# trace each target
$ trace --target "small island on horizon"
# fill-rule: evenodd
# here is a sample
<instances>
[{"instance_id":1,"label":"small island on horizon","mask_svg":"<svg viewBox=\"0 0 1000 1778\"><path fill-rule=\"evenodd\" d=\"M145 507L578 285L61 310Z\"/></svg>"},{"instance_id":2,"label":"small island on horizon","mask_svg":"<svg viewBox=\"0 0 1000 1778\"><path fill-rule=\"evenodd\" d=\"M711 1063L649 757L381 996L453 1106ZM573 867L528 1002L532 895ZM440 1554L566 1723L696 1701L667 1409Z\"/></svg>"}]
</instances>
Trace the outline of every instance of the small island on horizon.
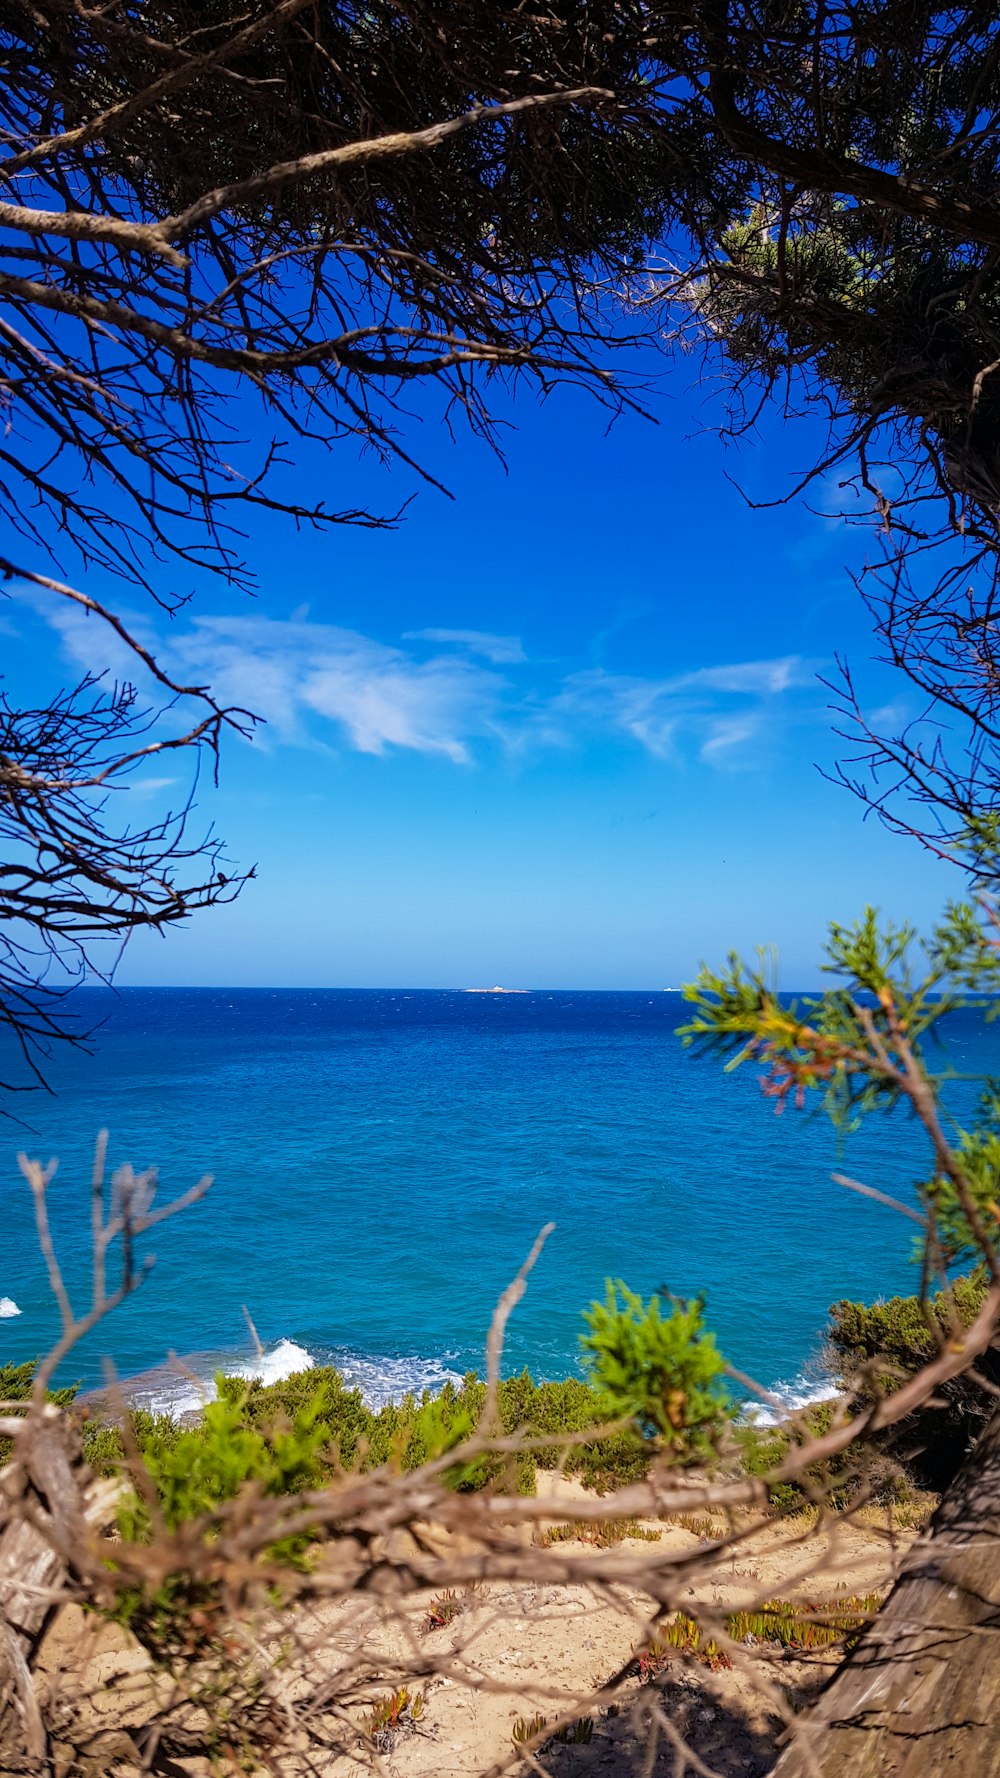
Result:
<instances>
[{"instance_id":1,"label":"small island on horizon","mask_svg":"<svg viewBox=\"0 0 1000 1778\"><path fill-rule=\"evenodd\" d=\"M495 985L491 987L472 987L464 989L464 992L472 994L506 994L517 995L530 993L530 990L515 988L507 988L500 985Z\"/></svg>"}]
</instances>

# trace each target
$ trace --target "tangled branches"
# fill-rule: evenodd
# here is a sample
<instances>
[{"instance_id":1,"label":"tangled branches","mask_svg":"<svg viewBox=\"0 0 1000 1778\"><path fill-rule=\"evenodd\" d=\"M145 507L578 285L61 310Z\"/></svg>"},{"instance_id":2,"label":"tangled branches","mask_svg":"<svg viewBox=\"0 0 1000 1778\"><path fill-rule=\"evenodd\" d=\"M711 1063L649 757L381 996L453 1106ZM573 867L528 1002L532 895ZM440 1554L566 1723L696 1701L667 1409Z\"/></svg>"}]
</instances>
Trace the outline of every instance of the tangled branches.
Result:
<instances>
[{"instance_id":1,"label":"tangled branches","mask_svg":"<svg viewBox=\"0 0 1000 1778\"><path fill-rule=\"evenodd\" d=\"M241 588L251 584L240 528L256 514L280 514L298 527L391 524L391 518L351 501L302 499L292 470L299 446L343 444L412 463L398 426L406 391L432 384L449 426L462 415L477 433L493 438L487 377L580 380L613 406L624 398L607 369L622 330L603 325L588 299L657 224L651 183L634 179L644 132L630 97L639 75L631 6L612 0L538 12L508 5L483 8L471 33L465 7L256 0L249 12L222 4L94 8L76 0L0 5L0 491L6 520L24 542L1 545L0 574L75 601L105 620L188 715L156 747L217 754L220 733L249 719L217 708L206 688L175 686L108 607L50 575L52 559L71 552L87 570L126 578L172 611L189 593L172 578L212 572ZM234 893L241 879L221 869L217 843L188 840L189 803L146 828L115 822L114 808L148 731L133 692L83 686L43 711L6 711L0 807L13 850L2 876L6 972L0 979L0 1013L37 1072L40 1041L66 1034L61 991L38 983L49 957L79 973L109 968L94 939L118 942L139 925L159 928Z\"/></svg>"},{"instance_id":2,"label":"tangled branches","mask_svg":"<svg viewBox=\"0 0 1000 1778\"><path fill-rule=\"evenodd\" d=\"M253 721L244 711L220 708L205 688L176 685L151 661L155 676L175 697L201 706L200 719L164 735L155 714L143 709L131 684L107 687L89 678L36 709L15 708L0 694L0 1020L27 1069L27 1076L13 1072L1 1082L8 1092L43 1082L43 1064L54 1040L85 1041L87 1032L65 1006L74 986L96 973L108 980L124 942L138 929L162 930L188 917L193 911L231 900L246 879L228 866L221 841L212 836L188 839L195 786L178 808L146 823L132 819L134 773L146 762L182 751L217 757L220 734L227 728L247 733Z\"/></svg>"},{"instance_id":3,"label":"tangled branches","mask_svg":"<svg viewBox=\"0 0 1000 1778\"><path fill-rule=\"evenodd\" d=\"M411 462L400 424L412 391L436 390L445 419L492 439L495 381L580 381L613 407L631 398L613 356L630 343L618 298L655 247L677 256L630 310L655 331L667 305L674 331L723 352L735 431L749 427L766 398L826 416L831 439L807 479L854 467L888 540L890 589L882 608L887 656L944 712L956 676L988 690L957 698L971 727L971 771L865 723L848 683L842 691L862 770L846 773L890 819L897 784L917 790L913 828L953 848L991 807L991 672L1000 498L1000 308L996 209L1000 67L993 24L979 7L745 6L741 0L681 7L626 0L478 7L474 32L459 1L258 0L238 13L225 4L93 8L75 0L0 5L0 389L5 407L0 483L7 518L34 551L73 550L88 567L123 576L171 606L178 595L163 577L213 572L246 586L240 515L281 514L303 527L392 522L364 503L304 497L289 471L301 443L337 444ZM958 566L926 586L925 555L945 539L958 547ZM951 602L973 583L971 626ZM4 574L18 573L21 552L8 548Z\"/></svg>"},{"instance_id":4,"label":"tangled branches","mask_svg":"<svg viewBox=\"0 0 1000 1778\"><path fill-rule=\"evenodd\" d=\"M1000 549L1000 295L996 194L1000 177L1000 60L994 19L975 6L808 4L794 10L732 2L699 8L683 49L689 90L677 101L671 124L690 128L692 165L675 212L686 237L670 243L676 258L641 300L668 306L672 337L708 350L730 398L728 430L750 433L765 404L820 419L826 440L795 492L818 484L825 514L842 503L832 484L851 487L844 516L871 528L876 541L863 582L885 655L924 700L912 727L896 732L866 717L847 675L834 688L856 754L841 775L881 817L963 864L995 809L995 617ZM983 860L985 877L996 880L995 856Z\"/></svg>"},{"instance_id":5,"label":"tangled branches","mask_svg":"<svg viewBox=\"0 0 1000 1778\"><path fill-rule=\"evenodd\" d=\"M55 0L41 12L14 1L0 16L5 64L0 265L4 380L18 447L0 450L7 489L25 480L18 521L38 545L50 543L28 509L72 523L85 558L151 586L142 540L170 559L246 579L228 516L236 508L281 511L299 524L382 523L367 509L301 504L281 478L288 440L348 441L406 457L391 416L402 392L420 380L442 385L447 406L490 431L481 372L580 377L611 397L611 382L593 352L613 344L582 303L602 259L612 269L634 243L643 206L620 181L639 150L627 105L637 54L613 0L551 15L491 6L471 34L458 9L261 1L248 14L220 6L89 9L72 0ZM263 419L273 439L254 463L226 406L244 391L251 430ZM113 512L72 484L73 465L117 494Z\"/></svg>"}]
</instances>

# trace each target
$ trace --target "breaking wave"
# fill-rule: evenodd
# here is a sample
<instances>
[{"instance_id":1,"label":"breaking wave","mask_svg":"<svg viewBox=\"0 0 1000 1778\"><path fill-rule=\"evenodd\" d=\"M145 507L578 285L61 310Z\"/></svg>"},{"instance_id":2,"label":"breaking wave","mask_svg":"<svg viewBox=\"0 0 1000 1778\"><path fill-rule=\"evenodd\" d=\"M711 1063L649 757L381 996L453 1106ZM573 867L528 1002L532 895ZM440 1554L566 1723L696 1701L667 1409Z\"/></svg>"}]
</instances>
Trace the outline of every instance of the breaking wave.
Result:
<instances>
[{"instance_id":1,"label":"breaking wave","mask_svg":"<svg viewBox=\"0 0 1000 1778\"><path fill-rule=\"evenodd\" d=\"M329 1359L349 1384L360 1389L366 1405L375 1410L408 1394L420 1395L425 1389L436 1393L448 1382L461 1383L461 1376L443 1361L422 1359L414 1357L369 1357L346 1351L333 1351Z\"/></svg>"},{"instance_id":2,"label":"breaking wave","mask_svg":"<svg viewBox=\"0 0 1000 1778\"><path fill-rule=\"evenodd\" d=\"M808 1406L831 1399L840 1393L836 1382L830 1377L801 1374L789 1381L780 1380L771 1386L769 1392L774 1399L774 1404L757 1400L749 1400L742 1409L741 1418L763 1428L777 1425L790 1414Z\"/></svg>"},{"instance_id":3,"label":"breaking wave","mask_svg":"<svg viewBox=\"0 0 1000 1778\"><path fill-rule=\"evenodd\" d=\"M299 1372L314 1368L316 1361L308 1350L294 1341L283 1337L269 1350L265 1348L257 1358L236 1364L229 1373L270 1385Z\"/></svg>"},{"instance_id":4,"label":"breaking wave","mask_svg":"<svg viewBox=\"0 0 1000 1778\"><path fill-rule=\"evenodd\" d=\"M133 1377L123 1387L132 1405L177 1418L193 1414L216 1397L215 1376L220 1372L272 1385L291 1375L325 1364L333 1365L350 1386L359 1388L367 1405L376 1411L387 1403L400 1400L406 1393L437 1392L449 1381L459 1383L462 1377L442 1360L427 1360L416 1357L377 1357L343 1349L324 1349L318 1356L294 1339L284 1337L267 1345L257 1357L222 1351L196 1353Z\"/></svg>"}]
</instances>

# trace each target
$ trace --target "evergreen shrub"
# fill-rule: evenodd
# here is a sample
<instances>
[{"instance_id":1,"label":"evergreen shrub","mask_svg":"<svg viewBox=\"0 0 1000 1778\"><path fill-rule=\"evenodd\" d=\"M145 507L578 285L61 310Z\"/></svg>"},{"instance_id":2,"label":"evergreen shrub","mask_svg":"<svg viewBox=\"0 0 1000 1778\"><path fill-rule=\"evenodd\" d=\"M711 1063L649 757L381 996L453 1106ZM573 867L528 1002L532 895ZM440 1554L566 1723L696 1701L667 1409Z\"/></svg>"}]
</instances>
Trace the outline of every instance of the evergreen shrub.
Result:
<instances>
[{"instance_id":1,"label":"evergreen shrub","mask_svg":"<svg viewBox=\"0 0 1000 1778\"><path fill-rule=\"evenodd\" d=\"M485 1405L486 1385L472 1372L458 1386L450 1381L436 1397L426 1392L372 1410L333 1367L315 1367L270 1384L223 1376L217 1377L218 1396L190 1426L137 1408L130 1413L130 1432L161 1493L168 1523L207 1511L252 1479L267 1493L296 1491L318 1485L336 1470L366 1471L390 1464L409 1471L444 1454L472 1432ZM503 1479L509 1466L518 1492L534 1492L536 1469L562 1466L599 1492L645 1477L653 1454L650 1441L629 1427L589 1440L586 1433L615 1419L614 1404L580 1379L537 1384L526 1371L498 1384L500 1434L535 1440L581 1435L570 1447L555 1443L515 1454L512 1465L499 1453L449 1470L448 1481L463 1492ZM85 1457L100 1474L113 1474L125 1463L125 1442L118 1427L96 1416L81 1426Z\"/></svg>"},{"instance_id":2,"label":"evergreen shrub","mask_svg":"<svg viewBox=\"0 0 1000 1778\"><path fill-rule=\"evenodd\" d=\"M976 1271L959 1278L921 1303L919 1296L895 1297L868 1305L843 1299L832 1306L828 1340L828 1363L843 1389L849 1391L859 1411L870 1405L876 1394L894 1391L923 1366L945 1339L971 1325L982 1307L988 1287L984 1272ZM965 1373L941 1385L929 1403L877 1438L877 1448L899 1463L919 1487L940 1494L954 1477L996 1405L995 1389L1000 1386L1000 1354L991 1348L978 1359L974 1372Z\"/></svg>"}]
</instances>

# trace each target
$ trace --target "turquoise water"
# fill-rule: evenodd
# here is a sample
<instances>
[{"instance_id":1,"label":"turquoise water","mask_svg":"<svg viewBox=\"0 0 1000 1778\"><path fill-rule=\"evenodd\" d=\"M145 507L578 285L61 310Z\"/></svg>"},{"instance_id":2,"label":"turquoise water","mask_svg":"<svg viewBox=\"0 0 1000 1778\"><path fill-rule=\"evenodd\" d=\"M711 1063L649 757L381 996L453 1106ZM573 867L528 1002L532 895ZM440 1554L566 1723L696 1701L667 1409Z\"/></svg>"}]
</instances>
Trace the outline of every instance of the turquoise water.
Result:
<instances>
[{"instance_id":1,"label":"turquoise water","mask_svg":"<svg viewBox=\"0 0 1000 1778\"><path fill-rule=\"evenodd\" d=\"M76 1352L65 1374L97 1385L106 1354L124 1377L149 1370L176 1350L200 1373L251 1356L241 1305L247 1304L265 1346L269 1375L309 1357L340 1363L374 1398L481 1365L490 1311L545 1221L557 1225L510 1325L505 1366L558 1377L575 1369L581 1310L615 1275L641 1291L708 1292L708 1317L730 1359L768 1385L801 1392L831 1301L913 1288L912 1223L831 1183L835 1168L897 1194L926 1166L923 1135L901 1115L871 1121L840 1156L830 1127L764 1101L752 1067L730 1076L685 1052L675 1034L683 1006L674 994L538 992L518 997L439 992L133 990L87 997L95 1016L106 1018L92 1056L62 1055L51 1070L55 1094L18 1105L31 1129L0 1125L0 1295L21 1311L0 1318L0 1360L30 1357L53 1341L57 1323L34 1236L29 1191L16 1170L16 1149L59 1159L50 1210L68 1285L80 1297L87 1287L90 1151L99 1125L111 1129L111 1161L158 1166L165 1196L184 1190L206 1170L215 1176L208 1198L149 1240L158 1262L143 1289ZM997 1029L963 1013L952 1019L947 1057L959 1069L1000 1072ZM158 1399L190 1387L153 1377ZM971 1104L972 1088L956 1087L959 1110Z\"/></svg>"}]
</instances>

